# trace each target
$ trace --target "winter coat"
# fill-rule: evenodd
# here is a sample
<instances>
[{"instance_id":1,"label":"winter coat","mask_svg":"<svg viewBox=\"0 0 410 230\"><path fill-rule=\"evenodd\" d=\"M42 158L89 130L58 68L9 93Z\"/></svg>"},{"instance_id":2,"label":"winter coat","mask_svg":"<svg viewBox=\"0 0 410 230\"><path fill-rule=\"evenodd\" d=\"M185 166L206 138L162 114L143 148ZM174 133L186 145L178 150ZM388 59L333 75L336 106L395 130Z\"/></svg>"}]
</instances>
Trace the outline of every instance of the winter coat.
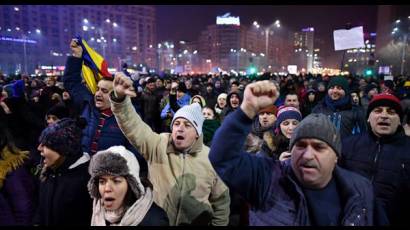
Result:
<instances>
[{"instance_id":1,"label":"winter coat","mask_svg":"<svg viewBox=\"0 0 410 230\"><path fill-rule=\"evenodd\" d=\"M220 124L219 120L213 119L206 119L203 124L203 128L204 144L209 147L210 147L215 131L219 128Z\"/></svg>"},{"instance_id":2,"label":"winter coat","mask_svg":"<svg viewBox=\"0 0 410 230\"><path fill-rule=\"evenodd\" d=\"M177 100L176 101L177 107L178 109L186 105L189 105L189 102L191 98L192 97L187 94L184 94L184 96ZM161 112L161 119L166 119L168 118L167 115L168 112L171 112L172 116L174 115L176 111L173 110L170 104L170 102L168 102L165 106ZM169 95L169 101L171 101L171 97L177 98L176 97L175 95Z\"/></svg>"},{"instance_id":3,"label":"winter coat","mask_svg":"<svg viewBox=\"0 0 410 230\"><path fill-rule=\"evenodd\" d=\"M159 129L161 121L160 116L160 112L159 108L161 99L156 91L152 92L151 92L147 89L145 89L141 96L140 100L143 114L144 122L148 123L151 127L157 130Z\"/></svg>"},{"instance_id":4,"label":"winter coat","mask_svg":"<svg viewBox=\"0 0 410 230\"><path fill-rule=\"evenodd\" d=\"M242 100L242 98L240 94L236 92L232 92L227 95L226 104L225 108L222 111L221 115L221 120L222 122L225 118L227 116L232 112L236 110L239 106L235 108L233 108L230 102L230 99L234 93L235 94L239 97L239 105L241 104Z\"/></svg>"},{"instance_id":5,"label":"winter coat","mask_svg":"<svg viewBox=\"0 0 410 230\"><path fill-rule=\"evenodd\" d=\"M167 212L170 221L170 225L188 225L186 224L206 225L210 223L213 225L227 225L229 213L229 190L217 175L209 161L208 156L209 148L203 144L203 136L201 135L188 152L182 153L174 149L172 142L172 138L170 133L164 133L158 134L152 131L150 127L143 122L132 106L128 96L123 102L115 102L111 93L111 107L119 123L120 128L131 142L144 157L147 161L150 169L149 178L153 185L154 191L154 201Z\"/></svg>"},{"instance_id":6,"label":"winter coat","mask_svg":"<svg viewBox=\"0 0 410 230\"><path fill-rule=\"evenodd\" d=\"M255 156L246 152L242 151L242 147L239 143L244 143L246 136L250 131L252 122L242 110L240 108L227 118L216 133L214 141L211 148L209 158L211 162L218 174L228 186L229 188L239 192L242 197L251 204L250 225L312 225L309 217L307 201L303 192L303 188L298 183L290 164L290 160L282 162L276 161L270 158ZM369 181L360 175L350 172L339 167L336 167L333 173L336 183L342 188L340 192L341 200L345 201L342 205L342 225L373 225L372 211L373 207L373 198L372 187Z\"/></svg>"},{"instance_id":7,"label":"winter coat","mask_svg":"<svg viewBox=\"0 0 410 230\"><path fill-rule=\"evenodd\" d=\"M11 225L31 225L35 204L33 195L35 188L33 179L24 165L24 163L29 157L27 151L21 151L17 153L11 153L8 147L4 147L0 153L1 154L0 161L0 226Z\"/></svg>"},{"instance_id":8,"label":"winter coat","mask_svg":"<svg viewBox=\"0 0 410 230\"><path fill-rule=\"evenodd\" d=\"M90 156L87 154L73 159L67 158L61 166L54 170L48 169L45 173L46 179L40 183L39 200L39 205L35 215L34 224L42 226L53 226L57 225L61 226L74 225L80 225L89 226L91 222L92 208L92 199L91 199L87 189L87 184L90 177L88 170Z\"/></svg>"},{"instance_id":9,"label":"winter coat","mask_svg":"<svg viewBox=\"0 0 410 230\"><path fill-rule=\"evenodd\" d=\"M326 105L325 101L327 96L322 101L312 109L312 113L321 113L327 115L331 121L339 131L342 139L349 136L362 132L366 131L366 124L364 115L357 107L353 107L350 102L344 106L337 109L333 111L331 108Z\"/></svg>"},{"instance_id":10,"label":"winter coat","mask_svg":"<svg viewBox=\"0 0 410 230\"><path fill-rule=\"evenodd\" d=\"M373 185L376 202L376 208L375 219L378 220L378 224L383 225L387 224L385 220L387 216L391 225L404 225L408 224L408 215L410 204L410 200L409 196L410 192L410 137L405 136L403 129L400 126L398 130L394 135L378 138L370 131L358 136L353 136L345 139L342 143L342 156L339 162L341 166L349 170L356 172L369 179Z\"/></svg>"},{"instance_id":11,"label":"winter coat","mask_svg":"<svg viewBox=\"0 0 410 230\"><path fill-rule=\"evenodd\" d=\"M161 208L160 208L154 201L143 219L138 226L169 226L169 221L166 212Z\"/></svg>"},{"instance_id":12,"label":"winter coat","mask_svg":"<svg viewBox=\"0 0 410 230\"><path fill-rule=\"evenodd\" d=\"M70 94L72 98L74 105L82 109L81 116L86 119L87 125L82 134L82 142L83 152L90 153L92 143L94 138L101 114L99 110L95 106L93 96L81 82L81 77L82 59L73 57L69 57L67 60L65 72L63 78L64 85ZM131 145L119 128L114 115L112 115L106 118L97 141L97 151L108 149L109 147L117 145L122 145L136 155L141 167L141 171L146 172L147 170L147 165L145 161L135 148Z\"/></svg>"}]
</instances>

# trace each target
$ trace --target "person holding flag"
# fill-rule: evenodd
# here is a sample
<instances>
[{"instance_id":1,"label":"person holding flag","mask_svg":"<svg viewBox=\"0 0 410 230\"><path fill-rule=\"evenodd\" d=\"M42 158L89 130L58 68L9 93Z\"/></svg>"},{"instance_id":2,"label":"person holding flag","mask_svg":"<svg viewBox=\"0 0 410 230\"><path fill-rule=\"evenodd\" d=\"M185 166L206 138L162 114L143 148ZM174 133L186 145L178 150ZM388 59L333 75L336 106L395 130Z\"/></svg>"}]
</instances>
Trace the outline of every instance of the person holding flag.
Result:
<instances>
[{"instance_id":1,"label":"person holding flag","mask_svg":"<svg viewBox=\"0 0 410 230\"><path fill-rule=\"evenodd\" d=\"M115 145L122 145L135 154L141 166L141 175L147 174L148 170L146 162L134 147L128 141L119 128L116 120L112 113L110 106L109 94L113 88L113 77L108 71L108 65L104 58L91 48L83 38L77 37L71 41L70 45L72 56L68 57L63 78L64 86L72 96L73 103L78 108L80 108L81 116L87 120L87 127L83 130L82 145L83 151L93 155L98 151L103 150Z\"/></svg>"}]
</instances>

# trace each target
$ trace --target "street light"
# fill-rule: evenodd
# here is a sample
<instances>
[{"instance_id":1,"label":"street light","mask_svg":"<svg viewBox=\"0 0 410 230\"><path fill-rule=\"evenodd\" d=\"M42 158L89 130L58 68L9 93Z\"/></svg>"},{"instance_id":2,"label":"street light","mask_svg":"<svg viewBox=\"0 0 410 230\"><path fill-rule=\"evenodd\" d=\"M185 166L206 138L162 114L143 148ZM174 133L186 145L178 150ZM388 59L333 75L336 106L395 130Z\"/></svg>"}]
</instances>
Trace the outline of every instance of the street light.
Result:
<instances>
[{"instance_id":1,"label":"street light","mask_svg":"<svg viewBox=\"0 0 410 230\"><path fill-rule=\"evenodd\" d=\"M406 20L397 19L394 24L394 27L392 33L393 37L394 35L396 39L401 40L402 40L402 48L401 61L401 65L400 74L403 75L404 71L404 67L406 60L406 53L408 42L408 40L410 36L410 16L408 16Z\"/></svg>"},{"instance_id":2,"label":"street light","mask_svg":"<svg viewBox=\"0 0 410 230\"><path fill-rule=\"evenodd\" d=\"M264 32L262 34L264 33L265 35L265 54L267 58L268 61L269 59L269 35L271 35L275 32L271 29L278 28L280 28L281 27L280 22L280 20L276 20L275 22L268 26L262 28ZM254 21L253 24L258 30L260 27L260 26L257 21Z\"/></svg>"}]
</instances>

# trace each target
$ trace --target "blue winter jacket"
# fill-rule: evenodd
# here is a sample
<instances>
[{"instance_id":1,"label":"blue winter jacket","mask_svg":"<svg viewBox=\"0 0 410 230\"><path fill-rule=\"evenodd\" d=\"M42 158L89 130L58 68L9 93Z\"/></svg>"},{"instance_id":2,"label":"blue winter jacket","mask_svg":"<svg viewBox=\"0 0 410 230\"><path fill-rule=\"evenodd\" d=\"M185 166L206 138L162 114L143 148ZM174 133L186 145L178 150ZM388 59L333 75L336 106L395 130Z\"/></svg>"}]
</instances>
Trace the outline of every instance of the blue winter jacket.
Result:
<instances>
[{"instance_id":1,"label":"blue winter jacket","mask_svg":"<svg viewBox=\"0 0 410 230\"><path fill-rule=\"evenodd\" d=\"M190 102L191 97L190 95L186 93L184 96L177 100L177 103L180 108L181 108L186 105L189 105L189 100ZM161 112L161 119L166 119L167 117L167 113L170 112L171 112L172 116L174 115L176 111L173 111L171 107L169 102L168 102Z\"/></svg>"},{"instance_id":2,"label":"blue winter jacket","mask_svg":"<svg viewBox=\"0 0 410 230\"><path fill-rule=\"evenodd\" d=\"M327 106L325 102L326 96L323 101L320 102L313 108L311 113L320 113L324 114L328 116L330 120L335 126L340 133L342 141L346 137L360 133L364 132L366 130L366 126L365 115L358 107L354 107L349 103L342 107L335 110Z\"/></svg>"},{"instance_id":3,"label":"blue winter jacket","mask_svg":"<svg viewBox=\"0 0 410 230\"><path fill-rule=\"evenodd\" d=\"M95 106L93 95L89 92L85 85L81 83L82 79L81 77L82 59L74 57L69 57L67 60L66 66L63 78L64 86L69 92L75 107L82 109L81 116L87 120L87 126L83 131L82 142L83 152L90 153L91 146L98 124L100 116L100 112ZM102 127L100 136L97 142L98 144L97 151L104 150L115 145L122 145L136 155L141 167L141 171L147 170L147 165L145 161L135 148L131 145L122 132L118 125L114 115L112 115L106 119L103 127Z\"/></svg>"},{"instance_id":4,"label":"blue winter jacket","mask_svg":"<svg viewBox=\"0 0 410 230\"><path fill-rule=\"evenodd\" d=\"M372 133L371 128L364 134L347 138L342 143L342 156L339 162L340 166L358 173L363 176L369 179L373 185L374 189L376 203L375 216L376 224L381 225L408 225L408 213L410 209L410 138L405 135L401 125L398 130L394 135L378 138Z\"/></svg>"},{"instance_id":5,"label":"blue winter jacket","mask_svg":"<svg viewBox=\"0 0 410 230\"><path fill-rule=\"evenodd\" d=\"M270 158L256 156L243 151L242 146L252 126L252 120L247 117L240 108L228 116L216 133L211 148L209 158L216 171L229 188L238 192L252 206L249 221L250 225L285 226L311 225L308 209L308 205L302 189L293 173L289 160L284 162L276 161ZM373 196L372 187L369 181L361 176L336 166L334 173L335 180L341 190L339 194L344 202L342 214L341 225L373 225Z\"/></svg>"}]
</instances>

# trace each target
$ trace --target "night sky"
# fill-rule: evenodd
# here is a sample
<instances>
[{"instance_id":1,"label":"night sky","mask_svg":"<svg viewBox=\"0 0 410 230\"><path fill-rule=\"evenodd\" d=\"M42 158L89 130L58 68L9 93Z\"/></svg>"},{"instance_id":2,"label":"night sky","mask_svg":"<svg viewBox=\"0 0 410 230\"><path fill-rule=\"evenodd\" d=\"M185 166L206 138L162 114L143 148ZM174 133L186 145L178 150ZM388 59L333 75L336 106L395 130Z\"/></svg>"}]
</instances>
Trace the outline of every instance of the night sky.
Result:
<instances>
[{"instance_id":1,"label":"night sky","mask_svg":"<svg viewBox=\"0 0 410 230\"><path fill-rule=\"evenodd\" d=\"M309 5L305 6L301 5L282 6L270 5L238 5L234 6L222 5L156 5L157 11L158 41L171 40L171 41L184 40L196 40L202 30L206 29L206 25L216 24L216 17L224 14L230 12L232 16L239 16L241 24L249 26L256 20L261 26L266 26L272 23L277 19L280 19L282 28L297 31L304 27L313 26L315 29L315 36L323 40L325 44L321 47L323 61L325 66L329 66L337 67L341 56L341 51L335 52L333 44L333 30L343 28L345 24L350 22L353 26L360 25L364 25L364 31L376 32L377 14L377 5L372 5L368 6L362 5L325 6L321 5Z\"/></svg>"}]
</instances>

